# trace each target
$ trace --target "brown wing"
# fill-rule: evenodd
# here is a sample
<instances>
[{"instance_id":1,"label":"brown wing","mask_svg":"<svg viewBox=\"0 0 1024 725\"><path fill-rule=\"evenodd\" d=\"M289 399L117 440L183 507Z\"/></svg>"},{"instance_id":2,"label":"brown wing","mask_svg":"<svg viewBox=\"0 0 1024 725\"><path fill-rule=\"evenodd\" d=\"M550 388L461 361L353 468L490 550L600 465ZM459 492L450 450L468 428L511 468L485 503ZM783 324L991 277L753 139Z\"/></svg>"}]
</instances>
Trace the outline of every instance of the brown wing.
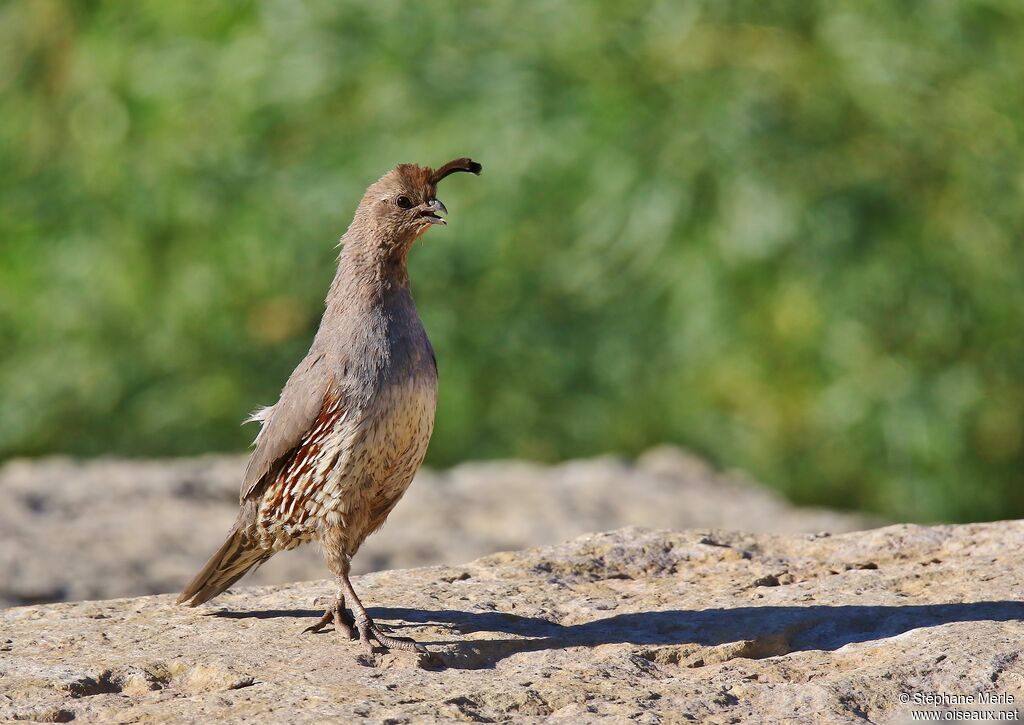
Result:
<instances>
[{"instance_id":1,"label":"brown wing","mask_svg":"<svg viewBox=\"0 0 1024 725\"><path fill-rule=\"evenodd\" d=\"M240 502L244 502L257 488L266 475L273 469L278 462L295 448L313 424L321 411L325 396L331 383L331 373L321 354L310 354L291 374L277 403L256 413L251 420L261 420L262 428L256 439L255 448L248 462L240 492Z\"/></svg>"}]
</instances>

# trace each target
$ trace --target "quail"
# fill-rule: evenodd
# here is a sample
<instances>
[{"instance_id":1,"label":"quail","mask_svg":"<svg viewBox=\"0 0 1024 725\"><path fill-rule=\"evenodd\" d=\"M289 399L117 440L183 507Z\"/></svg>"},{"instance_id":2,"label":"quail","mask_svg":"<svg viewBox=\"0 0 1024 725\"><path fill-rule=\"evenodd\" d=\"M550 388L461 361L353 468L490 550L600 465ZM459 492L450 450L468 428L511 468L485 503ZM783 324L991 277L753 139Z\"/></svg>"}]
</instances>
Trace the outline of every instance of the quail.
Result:
<instances>
[{"instance_id":1,"label":"quail","mask_svg":"<svg viewBox=\"0 0 1024 725\"><path fill-rule=\"evenodd\" d=\"M438 182L456 172L481 173L481 164L463 157L436 168L401 163L368 187L343 238L336 273L326 298L325 311L309 352L290 375L275 405L256 411L250 419L261 424L241 485L239 514L225 541L183 591L177 602L196 606L216 596L275 553L312 541L318 542L338 586L336 599L320 620L304 631L319 631L329 624L348 639L358 636L364 647L424 651L422 646L372 621L349 580L350 562L367 536L379 529L407 489L426 452L434 424L437 384L436 359L411 295L406 259L411 247L431 226L445 224L446 207L435 197Z\"/></svg>"}]
</instances>

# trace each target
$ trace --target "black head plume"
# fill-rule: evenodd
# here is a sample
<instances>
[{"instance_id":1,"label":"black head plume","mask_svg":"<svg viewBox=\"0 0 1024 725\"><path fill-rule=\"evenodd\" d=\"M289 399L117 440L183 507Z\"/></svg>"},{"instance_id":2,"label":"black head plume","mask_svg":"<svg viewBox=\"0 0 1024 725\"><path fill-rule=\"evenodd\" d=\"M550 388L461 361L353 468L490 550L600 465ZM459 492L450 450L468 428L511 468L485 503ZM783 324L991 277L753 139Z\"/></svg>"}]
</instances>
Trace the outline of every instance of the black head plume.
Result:
<instances>
[{"instance_id":1,"label":"black head plume","mask_svg":"<svg viewBox=\"0 0 1024 725\"><path fill-rule=\"evenodd\" d=\"M458 172L466 172L478 175L482 172L482 165L467 157L463 157L450 161L432 172L430 182L435 185L443 179L452 174Z\"/></svg>"}]
</instances>

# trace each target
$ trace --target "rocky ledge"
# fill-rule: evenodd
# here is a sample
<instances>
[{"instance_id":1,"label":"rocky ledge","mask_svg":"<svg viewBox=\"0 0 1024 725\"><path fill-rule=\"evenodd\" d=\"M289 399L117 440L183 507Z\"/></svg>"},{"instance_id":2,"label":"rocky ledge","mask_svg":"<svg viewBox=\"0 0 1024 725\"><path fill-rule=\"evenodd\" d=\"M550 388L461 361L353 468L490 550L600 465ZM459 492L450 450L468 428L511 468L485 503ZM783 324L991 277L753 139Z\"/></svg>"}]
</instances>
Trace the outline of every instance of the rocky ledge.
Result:
<instances>
[{"instance_id":1,"label":"rocky ledge","mask_svg":"<svg viewBox=\"0 0 1024 725\"><path fill-rule=\"evenodd\" d=\"M676 529L722 526L763 533L838 532L869 528L882 522L862 515L793 506L774 492L737 473L720 473L680 449L662 446L633 461L607 456L549 466L516 461L466 463L445 471L421 470L382 531L370 537L353 562L356 572L464 562L494 552L563 541L587 532L611 530L630 525ZM68 600L103 599L180 591L220 543L236 516L245 456L205 456L191 459L78 461L66 458L9 461L0 469L0 607ZM308 546L278 555L246 579L251 584L273 584L326 576L326 569L317 547Z\"/></svg>"},{"instance_id":2,"label":"rocky ledge","mask_svg":"<svg viewBox=\"0 0 1024 725\"><path fill-rule=\"evenodd\" d=\"M1024 521L929 528L905 525L839 535L760 535L707 530L674 532L628 529L580 537L566 544L492 555L462 566L441 566L363 575L354 582L375 618L428 645L431 655L361 651L356 641L343 641L331 631L300 635L333 591L329 581L238 589L197 610L176 607L171 596L29 606L0 611L0 719L103 722L340 722L415 723L439 721L520 722L885 722L910 718L910 710L940 710L936 697L962 711L1024 703L1024 606L1018 601L1024 580L1019 554L1024 538Z\"/></svg>"}]
</instances>

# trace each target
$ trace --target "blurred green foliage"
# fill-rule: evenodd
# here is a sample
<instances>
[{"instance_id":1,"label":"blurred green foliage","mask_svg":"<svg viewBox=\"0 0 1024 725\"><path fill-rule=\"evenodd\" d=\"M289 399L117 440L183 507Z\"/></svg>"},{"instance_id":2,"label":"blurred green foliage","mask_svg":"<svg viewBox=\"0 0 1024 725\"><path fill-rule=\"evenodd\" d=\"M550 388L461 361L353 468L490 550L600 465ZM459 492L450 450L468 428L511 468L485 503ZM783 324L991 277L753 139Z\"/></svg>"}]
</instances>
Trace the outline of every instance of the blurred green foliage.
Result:
<instances>
[{"instance_id":1,"label":"blurred green foliage","mask_svg":"<svg viewBox=\"0 0 1024 725\"><path fill-rule=\"evenodd\" d=\"M915 520L1024 516L1024 249L1024 6L1018 0L906 2L528 1L492 4L274 0L234 3L24 1L0 4L0 456L49 453L162 455L244 447L256 432L238 421L259 403L271 403L316 329L339 238L364 187L397 162L437 163L468 153L486 166L481 179L455 177L442 189L452 225L430 233L411 258L414 289L441 366L439 417L429 461L441 465L472 457L519 456L547 460L606 451L632 453L663 441L681 442L723 465L742 467L801 501L869 509Z\"/></svg>"}]
</instances>

